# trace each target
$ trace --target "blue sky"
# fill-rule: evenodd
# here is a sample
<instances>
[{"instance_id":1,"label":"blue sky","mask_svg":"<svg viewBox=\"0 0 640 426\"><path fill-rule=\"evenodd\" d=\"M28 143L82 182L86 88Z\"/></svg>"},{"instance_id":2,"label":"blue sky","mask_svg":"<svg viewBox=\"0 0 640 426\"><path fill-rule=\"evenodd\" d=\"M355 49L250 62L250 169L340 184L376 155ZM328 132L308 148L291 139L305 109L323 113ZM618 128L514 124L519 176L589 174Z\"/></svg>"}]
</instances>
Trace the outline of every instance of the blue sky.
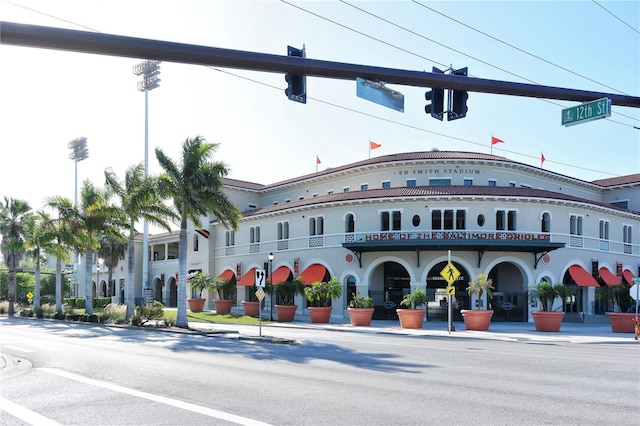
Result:
<instances>
[{"instance_id":1,"label":"blue sky","mask_svg":"<svg viewBox=\"0 0 640 426\"><path fill-rule=\"evenodd\" d=\"M495 2L331 1L318 2L280 1L198 1L14 0L0 2L0 20L285 55L288 45L306 48L308 58L420 71L438 67L469 68L469 76L640 96L640 1ZM614 106L611 118L566 128L561 126L561 109L577 103L474 93L470 93L467 118L449 122L436 120L424 114L424 88L388 85L406 96L404 114L356 97L356 81L307 78L308 100L306 105L286 100L284 75L168 63L161 65L160 87L149 93L150 172L160 172L153 151L158 146L175 158L184 139L198 135L221 144L215 158L229 164L232 178L267 184L316 171L316 155L321 159L320 170L368 158L368 140L382 144L371 156L434 149L491 153L491 134L506 142L493 146L493 153L539 167L541 152L546 157L545 169L586 180L591 180L640 172L640 129L640 109ZM81 135L88 139L89 158L78 165L79 177L103 185L105 168L111 167L123 177L125 168L144 159L144 95L136 89L137 79L131 69L144 58L121 58L0 45L0 140L4 149L0 174L0 194L28 200L34 208L40 208L46 196L59 195L73 198L74 168L66 143Z\"/></svg>"}]
</instances>

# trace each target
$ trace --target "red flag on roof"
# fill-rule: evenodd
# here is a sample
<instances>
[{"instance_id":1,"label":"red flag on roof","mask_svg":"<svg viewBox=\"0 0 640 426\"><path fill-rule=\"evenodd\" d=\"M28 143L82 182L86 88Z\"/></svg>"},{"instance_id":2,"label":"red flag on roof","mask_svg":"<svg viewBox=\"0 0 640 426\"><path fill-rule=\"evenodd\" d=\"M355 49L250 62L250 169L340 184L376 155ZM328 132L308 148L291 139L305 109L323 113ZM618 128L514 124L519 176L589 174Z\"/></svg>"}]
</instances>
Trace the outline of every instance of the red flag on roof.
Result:
<instances>
[{"instance_id":1,"label":"red flag on roof","mask_svg":"<svg viewBox=\"0 0 640 426\"><path fill-rule=\"evenodd\" d=\"M317 155L316 156L316 164L321 164L321 161Z\"/></svg>"},{"instance_id":2,"label":"red flag on roof","mask_svg":"<svg viewBox=\"0 0 640 426\"><path fill-rule=\"evenodd\" d=\"M500 139L495 137L492 134L491 140L491 144L494 145L498 143L504 143L504 141Z\"/></svg>"},{"instance_id":3,"label":"red flag on roof","mask_svg":"<svg viewBox=\"0 0 640 426\"><path fill-rule=\"evenodd\" d=\"M541 153L541 167L546 159L543 153Z\"/></svg>"},{"instance_id":4,"label":"red flag on roof","mask_svg":"<svg viewBox=\"0 0 640 426\"><path fill-rule=\"evenodd\" d=\"M381 147L381 144L375 143L377 142L370 141L370 149L376 149Z\"/></svg>"}]
</instances>

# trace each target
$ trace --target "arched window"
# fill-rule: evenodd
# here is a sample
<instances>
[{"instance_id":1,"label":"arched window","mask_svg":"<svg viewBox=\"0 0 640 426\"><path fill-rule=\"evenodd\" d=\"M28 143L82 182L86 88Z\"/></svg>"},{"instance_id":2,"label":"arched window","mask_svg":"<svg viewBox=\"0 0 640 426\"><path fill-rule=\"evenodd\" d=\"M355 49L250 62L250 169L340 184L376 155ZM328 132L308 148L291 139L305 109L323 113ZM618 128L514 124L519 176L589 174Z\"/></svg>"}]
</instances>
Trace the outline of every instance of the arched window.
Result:
<instances>
[{"instance_id":1,"label":"arched window","mask_svg":"<svg viewBox=\"0 0 640 426\"><path fill-rule=\"evenodd\" d=\"M352 214L347 214L345 222L345 232L348 233L353 233L355 230L355 226L354 215Z\"/></svg>"},{"instance_id":2,"label":"arched window","mask_svg":"<svg viewBox=\"0 0 640 426\"><path fill-rule=\"evenodd\" d=\"M551 221L550 215L548 212L544 212L542 216L541 223L541 232L545 233L549 233L550 231L550 219Z\"/></svg>"}]
</instances>

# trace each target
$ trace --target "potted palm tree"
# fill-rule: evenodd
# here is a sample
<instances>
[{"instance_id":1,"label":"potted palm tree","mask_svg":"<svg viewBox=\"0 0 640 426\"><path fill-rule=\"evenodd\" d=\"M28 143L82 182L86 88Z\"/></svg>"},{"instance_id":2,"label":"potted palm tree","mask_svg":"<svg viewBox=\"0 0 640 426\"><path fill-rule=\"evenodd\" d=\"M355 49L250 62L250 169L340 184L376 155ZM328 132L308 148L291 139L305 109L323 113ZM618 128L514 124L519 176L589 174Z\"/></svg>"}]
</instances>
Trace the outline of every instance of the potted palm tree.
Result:
<instances>
[{"instance_id":1,"label":"potted palm tree","mask_svg":"<svg viewBox=\"0 0 640 426\"><path fill-rule=\"evenodd\" d=\"M304 295L305 285L301 277L295 277L294 279L279 283L275 285L276 302L275 307L278 321L282 321L289 322L294 320L297 307L295 303L295 295Z\"/></svg>"},{"instance_id":2,"label":"potted palm tree","mask_svg":"<svg viewBox=\"0 0 640 426\"><path fill-rule=\"evenodd\" d=\"M475 310L460 310L467 330L481 331L485 331L489 329L490 324L494 311L487 309L479 309ZM471 296L475 296L480 306L484 304L483 295L486 294L488 298L492 298L493 296L492 290L495 289L490 278L485 274L480 273L473 278L466 289L470 297Z\"/></svg>"},{"instance_id":3,"label":"potted palm tree","mask_svg":"<svg viewBox=\"0 0 640 426\"><path fill-rule=\"evenodd\" d=\"M235 290L236 288L234 280L226 280L223 278L214 278L213 288L218 294L218 299L214 299L215 309L218 314L230 314L233 302Z\"/></svg>"},{"instance_id":4,"label":"potted palm tree","mask_svg":"<svg viewBox=\"0 0 640 426\"><path fill-rule=\"evenodd\" d=\"M607 289L607 299L611 302L613 311L606 312L606 314L609 319L612 331L615 333L633 333L635 330L635 320L636 316L632 301L630 294L630 286L624 282L619 285Z\"/></svg>"},{"instance_id":5,"label":"potted palm tree","mask_svg":"<svg viewBox=\"0 0 640 426\"><path fill-rule=\"evenodd\" d=\"M531 312L533 317L536 331L547 332L558 332L565 314L563 311L553 311L553 306L556 298L558 298L559 290L564 291L558 286L554 287L551 283L543 281L533 286L529 287L528 294L530 301L537 300L539 303L540 310Z\"/></svg>"},{"instance_id":6,"label":"potted palm tree","mask_svg":"<svg viewBox=\"0 0 640 426\"><path fill-rule=\"evenodd\" d=\"M400 308L396 310L398 315L401 327L404 328L418 329L422 328L423 323L426 313L426 309L419 308L427 304L427 297L425 292L416 287L413 292L406 294L400 303L402 306L406 306L409 308Z\"/></svg>"},{"instance_id":7,"label":"potted palm tree","mask_svg":"<svg viewBox=\"0 0 640 426\"><path fill-rule=\"evenodd\" d=\"M310 304L308 308L312 323L325 323L329 322L330 317L332 310L331 301L342 296L342 286L336 277L332 277L328 282L316 282L309 287L305 287L304 290L305 295Z\"/></svg>"},{"instance_id":8,"label":"potted palm tree","mask_svg":"<svg viewBox=\"0 0 640 426\"><path fill-rule=\"evenodd\" d=\"M374 310L374 302L373 298L369 296L365 297L356 292L357 293L353 293L353 299L349 302L349 306L347 310L350 318L351 326L370 326Z\"/></svg>"},{"instance_id":9,"label":"potted palm tree","mask_svg":"<svg viewBox=\"0 0 640 426\"><path fill-rule=\"evenodd\" d=\"M207 273L200 272L193 276L190 281L190 285L192 290L199 291L200 297L198 298L191 298L187 300L189 308L192 312L203 312L206 299L202 296L203 290L210 290L214 289L214 285L215 279Z\"/></svg>"},{"instance_id":10,"label":"potted palm tree","mask_svg":"<svg viewBox=\"0 0 640 426\"><path fill-rule=\"evenodd\" d=\"M258 287L254 285L248 288L248 299L241 302L244 310L244 314L248 316L259 316L261 302L257 300L256 292Z\"/></svg>"}]
</instances>

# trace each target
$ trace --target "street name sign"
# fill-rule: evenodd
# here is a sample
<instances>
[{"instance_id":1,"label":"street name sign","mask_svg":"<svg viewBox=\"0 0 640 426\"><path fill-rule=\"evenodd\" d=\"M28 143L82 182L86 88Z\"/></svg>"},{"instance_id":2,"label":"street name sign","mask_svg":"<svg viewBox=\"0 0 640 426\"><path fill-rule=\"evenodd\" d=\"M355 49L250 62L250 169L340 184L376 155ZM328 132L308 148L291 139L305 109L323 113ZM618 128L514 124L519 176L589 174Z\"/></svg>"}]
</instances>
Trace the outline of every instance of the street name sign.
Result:
<instances>
[{"instance_id":1,"label":"street name sign","mask_svg":"<svg viewBox=\"0 0 640 426\"><path fill-rule=\"evenodd\" d=\"M400 112L404 112L404 94L386 87L384 83L372 81L357 77L356 81L357 85L356 96L395 110Z\"/></svg>"},{"instance_id":2,"label":"street name sign","mask_svg":"<svg viewBox=\"0 0 640 426\"><path fill-rule=\"evenodd\" d=\"M566 127L608 117L611 115L611 99L607 98L603 98L594 101L583 103L579 105L568 108L562 110L562 125Z\"/></svg>"}]
</instances>

